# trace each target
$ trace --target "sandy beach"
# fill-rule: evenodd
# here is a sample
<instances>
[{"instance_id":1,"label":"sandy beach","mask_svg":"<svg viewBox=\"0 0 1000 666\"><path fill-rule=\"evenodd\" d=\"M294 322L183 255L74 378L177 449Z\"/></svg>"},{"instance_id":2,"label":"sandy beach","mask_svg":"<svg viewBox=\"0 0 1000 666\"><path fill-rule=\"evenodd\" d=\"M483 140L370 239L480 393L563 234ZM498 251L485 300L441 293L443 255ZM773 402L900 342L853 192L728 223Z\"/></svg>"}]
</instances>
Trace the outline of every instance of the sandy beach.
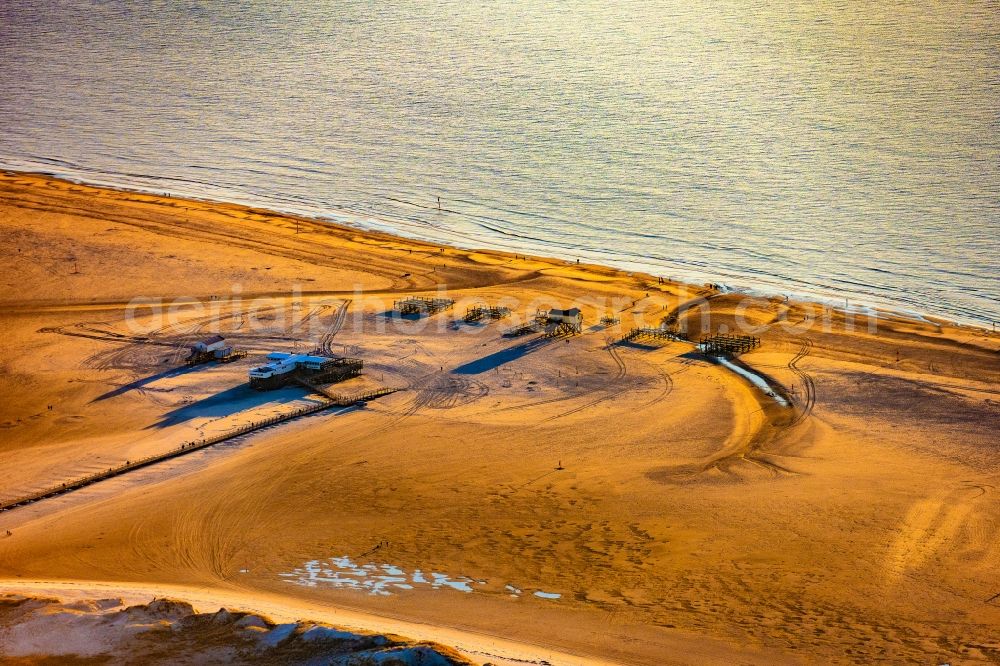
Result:
<instances>
[{"instance_id":1,"label":"sandy beach","mask_svg":"<svg viewBox=\"0 0 1000 666\"><path fill-rule=\"evenodd\" d=\"M111 594L143 603L162 594L190 601L197 609L235 608L434 641L456 648L474 663L995 663L1000 661L1000 334L912 315L743 295L584 263L441 246L238 206L89 187L44 176L0 173L0 304L0 502L321 402L325 396L296 386L261 392L247 387L247 372L272 352L341 354L364 360L364 374L332 388L350 396L386 386L397 391L361 405L317 412L52 498L0 512L0 592L88 598ZM583 313L579 335L503 335L541 310L575 307ZM761 344L728 366L701 353L692 341L718 333L753 335ZM217 332L248 355L232 363L185 366L190 344ZM400 317L393 304L408 295L453 299L454 307L427 317ZM625 336L636 328L658 328L665 320L689 340ZM507 319L463 320L476 305L509 307Z\"/></svg>"}]
</instances>

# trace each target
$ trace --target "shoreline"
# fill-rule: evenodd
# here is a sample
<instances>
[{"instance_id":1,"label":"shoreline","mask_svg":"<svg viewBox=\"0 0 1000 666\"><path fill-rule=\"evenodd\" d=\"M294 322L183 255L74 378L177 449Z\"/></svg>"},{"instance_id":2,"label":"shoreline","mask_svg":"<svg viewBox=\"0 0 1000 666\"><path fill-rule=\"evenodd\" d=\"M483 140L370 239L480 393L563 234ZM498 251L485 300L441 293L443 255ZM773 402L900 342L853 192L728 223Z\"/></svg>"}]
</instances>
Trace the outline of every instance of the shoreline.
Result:
<instances>
[{"instance_id":1,"label":"shoreline","mask_svg":"<svg viewBox=\"0 0 1000 666\"><path fill-rule=\"evenodd\" d=\"M0 171L10 175L38 177L112 192L140 194L171 200L198 202L210 206L236 206L265 214L334 226L346 230L452 250L492 253L508 257L523 256L528 259L609 270L628 276L635 274L664 279L674 283L699 288L712 284L725 293L737 293L752 298L768 299L781 298L799 303L817 304L851 316L865 316L874 312L880 317L995 332L997 321L974 318L954 318L921 311L877 299L857 299L816 290L787 291L778 287L757 287L750 285L735 285L731 282L697 283L684 278L677 279L652 272L653 267L636 264L633 268L600 260L574 263L573 259L552 255L537 254L534 250L517 251L492 246L484 247L432 240L427 238L407 235L396 228L378 228L378 225L366 226L360 222L366 215L345 208L342 215L323 215L290 208L271 207L237 199L219 199L180 193L176 194L149 186L127 186L54 171L36 171L13 169L0 166ZM391 226L392 222L386 221L384 226ZM368 215L372 221L379 219Z\"/></svg>"},{"instance_id":2,"label":"shoreline","mask_svg":"<svg viewBox=\"0 0 1000 666\"><path fill-rule=\"evenodd\" d=\"M813 306L684 286L605 267L489 251L465 251L232 204L205 203L99 188L34 175L2 176L9 273L3 332L9 341L0 388L7 397L0 436L2 493L75 477L86 468L139 459L159 448L287 410L304 399L299 390L260 393L246 387L248 370L267 353L321 347L363 358L368 373L349 387L397 386L405 389L348 415L295 421L239 441L0 515L0 580L117 582L116 586L217 591L391 618L633 663L663 664L663 655L685 655L687 662L837 660L847 647L865 658L904 661L931 645L943 662L965 642L983 642L983 621L940 628L943 616L982 611L980 592L992 582L991 534L976 527L994 516L977 488L998 487L994 446L998 336L907 319L879 321L877 332L846 316L803 325ZM515 315L579 303L587 324L579 335L504 337L508 322L463 322L464 307L408 322L389 314L392 295L429 294L444 283L455 298L515 305ZM770 387L765 389L675 340L615 339L667 316L695 334L759 326L762 343L742 359ZM226 296L219 309L187 310L165 327L147 318L152 338L127 335L129 298L154 292L168 299L192 293ZM233 364L178 370L188 345L215 327L249 356ZM368 572L346 587L335 560L344 557L402 575L397 589ZM470 593L423 586L423 571L469 582ZM935 615L916 623L899 620L916 612L912 599L935 606ZM951 567L953 542L983 556ZM937 511L950 520L933 540L921 536ZM274 294L274 309L259 317L252 298ZM355 296L351 284L377 296Z\"/></svg>"}]
</instances>

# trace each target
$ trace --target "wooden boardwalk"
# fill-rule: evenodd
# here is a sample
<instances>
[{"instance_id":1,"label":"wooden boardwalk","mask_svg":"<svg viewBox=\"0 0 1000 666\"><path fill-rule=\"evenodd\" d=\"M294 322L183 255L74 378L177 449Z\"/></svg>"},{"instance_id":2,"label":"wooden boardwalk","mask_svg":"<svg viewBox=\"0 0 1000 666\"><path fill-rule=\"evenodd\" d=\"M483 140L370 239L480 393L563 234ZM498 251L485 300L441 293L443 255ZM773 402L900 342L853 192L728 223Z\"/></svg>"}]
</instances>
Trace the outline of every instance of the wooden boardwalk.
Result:
<instances>
[{"instance_id":1,"label":"wooden boardwalk","mask_svg":"<svg viewBox=\"0 0 1000 666\"><path fill-rule=\"evenodd\" d=\"M253 422L217 436L185 443L178 447L164 453L125 463L107 470L76 479L10 500L0 502L0 513L45 499L61 495L115 477L221 443L228 440L268 427L335 407L345 407L386 395L399 390L392 388L382 388L350 396L329 393L318 387L307 385L309 389L317 392L326 397L328 401L303 407L288 413Z\"/></svg>"}]
</instances>

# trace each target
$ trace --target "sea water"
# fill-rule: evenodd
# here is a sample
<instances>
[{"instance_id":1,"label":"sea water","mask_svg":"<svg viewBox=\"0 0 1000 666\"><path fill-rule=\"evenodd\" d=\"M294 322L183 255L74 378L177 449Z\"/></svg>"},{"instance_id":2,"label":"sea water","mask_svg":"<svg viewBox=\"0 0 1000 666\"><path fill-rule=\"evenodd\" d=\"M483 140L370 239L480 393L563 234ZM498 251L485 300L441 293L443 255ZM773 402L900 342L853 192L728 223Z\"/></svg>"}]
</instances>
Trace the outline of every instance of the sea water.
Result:
<instances>
[{"instance_id":1,"label":"sea water","mask_svg":"<svg viewBox=\"0 0 1000 666\"><path fill-rule=\"evenodd\" d=\"M1000 320L1000 9L994 1L761 3L739 0L603 2L311 1L77 2L2 3L0 13L0 167L54 173L96 183L253 204L466 247L491 247L609 264L670 277L858 301L979 323Z\"/></svg>"}]
</instances>

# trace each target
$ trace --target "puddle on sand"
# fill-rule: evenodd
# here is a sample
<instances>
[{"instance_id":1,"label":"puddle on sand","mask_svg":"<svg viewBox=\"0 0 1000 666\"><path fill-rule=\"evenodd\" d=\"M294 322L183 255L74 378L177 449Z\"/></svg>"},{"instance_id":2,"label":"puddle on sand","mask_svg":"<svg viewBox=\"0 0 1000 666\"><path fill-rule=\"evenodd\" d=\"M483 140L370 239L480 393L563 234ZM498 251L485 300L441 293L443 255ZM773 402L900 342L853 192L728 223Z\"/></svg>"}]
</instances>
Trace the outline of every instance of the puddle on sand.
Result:
<instances>
[{"instance_id":1,"label":"puddle on sand","mask_svg":"<svg viewBox=\"0 0 1000 666\"><path fill-rule=\"evenodd\" d=\"M389 596L395 590L411 590L421 588L439 589L449 588L468 593L474 592L472 585L484 583L465 577L451 577L445 574L434 572L425 573L418 569L409 574L401 568L390 564L372 564L358 565L347 556L330 558L326 560L312 560L288 573L278 574L288 582L309 587L315 587L323 585L361 590L373 595Z\"/></svg>"},{"instance_id":2,"label":"puddle on sand","mask_svg":"<svg viewBox=\"0 0 1000 666\"><path fill-rule=\"evenodd\" d=\"M788 407L789 405L785 399L774 392L763 377L740 366L735 364L723 357L717 357L718 362L732 371L747 379L766 394L774 399L781 406Z\"/></svg>"},{"instance_id":3,"label":"puddle on sand","mask_svg":"<svg viewBox=\"0 0 1000 666\"><path fill-rule=\"evenodd\" d=\"M453 577L437 572L417 569L409 572L395 565L370 563L362 565L357 564L348 556L329 558L325 560L311 560L289 572L277 574L287 582L308 587L329 586L339 588L355 589L373 595L388 596L400 590L437 589L449 588L466 593L484 591L473 586L487 586L486 580L476 580L463 576ZM505 584L504 589L510 597L517 599L523 594L522 589L511 584ZM560 599L562 594L539 591L532 592L535 597L552 600Z\"/></svg>"},{"instance_id":4,"label":"puddle on sand","mask_svg":"<svg viewBox=\"0 0 1000 666\"><path fill-rule=\"evenodd\" d=\"M544 591L539 590L534 592L534 596L545 599L553 599L553 600L561 598L561 594L557 593L544 592Z\"/></svg>"}]
</instances>

